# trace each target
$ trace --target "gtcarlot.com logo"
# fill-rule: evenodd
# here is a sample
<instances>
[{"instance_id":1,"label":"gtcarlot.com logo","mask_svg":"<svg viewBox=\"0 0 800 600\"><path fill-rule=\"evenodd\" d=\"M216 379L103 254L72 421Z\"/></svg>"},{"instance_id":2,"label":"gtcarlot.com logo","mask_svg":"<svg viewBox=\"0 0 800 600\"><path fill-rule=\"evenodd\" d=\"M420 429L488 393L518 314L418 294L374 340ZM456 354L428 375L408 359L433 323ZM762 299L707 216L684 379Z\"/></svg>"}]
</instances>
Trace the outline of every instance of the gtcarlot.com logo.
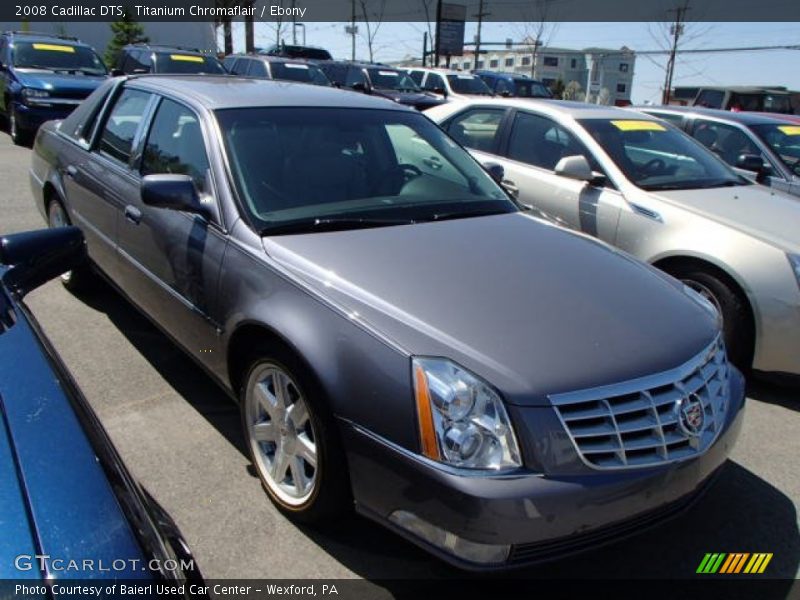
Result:
<instances>
[{"instance_id":1,"label":"gtcarlot.com logo","mask_svg":"<svg viewBox=\"0 0 800 600\"><path fill-rule=\"evenodd\" d=\"M773 556L773 553L707 553L696 570L697 574L760 574L764 573Z\"/></svg>"}]
</instances>

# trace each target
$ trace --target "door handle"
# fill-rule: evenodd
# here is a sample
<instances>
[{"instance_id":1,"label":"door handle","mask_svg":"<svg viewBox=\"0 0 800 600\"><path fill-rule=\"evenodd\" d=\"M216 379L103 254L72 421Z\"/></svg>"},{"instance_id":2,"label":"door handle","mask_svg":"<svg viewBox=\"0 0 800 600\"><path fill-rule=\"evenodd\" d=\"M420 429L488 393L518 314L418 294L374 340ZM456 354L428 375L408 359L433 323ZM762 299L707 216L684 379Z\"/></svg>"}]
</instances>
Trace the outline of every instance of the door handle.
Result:
<instances>
[{"instance_id":1,"label":"door handle","mask_svg":"<svg viewBox=\"0 0 800 600\"><path fill-rule=\"evenodd\" d=\"M442 164L440 160L436 157L431 157L423 159L422 161L425 165L434 170L438 170L442 168Z\"/></svg>"},{"instance_id":2,"label":"door handle","mask_svg":"<svg viewBox=\"0 0 800 600\"><path fill-rule=\"evenodd\" d=\"M140 224L142 218L142 214L140 210L134 206L130 205L125 207L124 211L125 219L136 225Z\"/></svg>"},{"instance_id":3,"label":"door handle","mask_svg":"<svg viewBox=\"0 0 800 600\"><path fill-rule=\"evenodd\" d=\"M76 167L72 165L68 165L65 170L67 176L71 178L73 178L77 175L78 171Z\"/></svg>"},{"instance_id":4,"label":"door handle","mask_svg":"<svg viewBox=\"0 0 800 600\"><path fill-rule=\"evenodd\" d=\"M519 194L519 189L512 180L504 179L501 184L514 198L517 198Z\"/></svg>"}]
</instances>

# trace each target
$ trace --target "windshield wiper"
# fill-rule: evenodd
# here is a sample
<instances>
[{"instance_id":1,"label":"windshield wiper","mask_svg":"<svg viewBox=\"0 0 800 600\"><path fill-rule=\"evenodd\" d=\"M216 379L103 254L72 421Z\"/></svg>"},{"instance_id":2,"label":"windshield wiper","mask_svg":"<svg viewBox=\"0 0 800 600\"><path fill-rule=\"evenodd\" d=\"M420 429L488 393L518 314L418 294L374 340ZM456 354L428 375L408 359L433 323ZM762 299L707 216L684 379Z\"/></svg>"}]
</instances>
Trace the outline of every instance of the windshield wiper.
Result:
<instances>
[{"instance_id":1,"label":"windshield wiper","mask_svg":"<svg viewBox=\"0 0 800 600\"><path fill-rule=\"evenodd\" d=\"M509 212L514 212L504 209L498 209L489 209L469 211L458 211L442 213L437 213L431 216L427 221L441 221L477 217L489 216L501 214L506 214Z\"/></svg>"},{"instance_id":2,"label":"windshield wiper","mask_svg":"<svg viewBox=\"0 0 800 600\"><path fill-rule=\"evenodd\" d=\"M284 222L279 222L268 225L259 231L259 235L263 236L334 231L353 229L360 229L411 224L417 221L410 219L385 219L363 218L313 218Z\"/></svg>"}]
</instances>

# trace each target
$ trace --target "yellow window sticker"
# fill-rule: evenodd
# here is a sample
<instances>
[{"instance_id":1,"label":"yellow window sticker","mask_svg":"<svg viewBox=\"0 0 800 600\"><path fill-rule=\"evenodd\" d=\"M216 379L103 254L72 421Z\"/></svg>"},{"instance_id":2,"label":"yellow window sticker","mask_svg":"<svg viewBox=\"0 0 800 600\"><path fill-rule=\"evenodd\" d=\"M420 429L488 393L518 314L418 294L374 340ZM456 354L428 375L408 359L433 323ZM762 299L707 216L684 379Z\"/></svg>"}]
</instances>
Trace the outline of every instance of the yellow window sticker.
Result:
<instances>
[{"instance_id":1,"label":"yellow window sticker","mask_svg":"<svg viewBox=\"0 0 800 600\"><path fill-rule=\"evenodd\" d=\"M49 51L69 53L75 53L75 48L71 46L65 45L48 44L40 43L34 43L32 47L36 50Z\"/></svg>"},{"instance_id":2,"label":"yellow window sticker","mask_svg":"<svg viewBox=\"0 0 800 600\"><path fill-rule=\"evenodd\" d=\"M659 123L654 121L640 120L612 120L611 123L621 131L666 131L665 127Z\"/></svg>"},{"instance_id":3,"label":"yellow window sticker","mask_svg":"<svg viewBox=\"0 0 800 600\"><path fill-rule=\"evenodd\" d=\"M176 61L193 62L200 63L204 62L203 57L191 55L171 54L170 57L171 60Z\"/></svg>"},{"instance_id":4,"label":"yellow window sticker","mask_svg":"<svg viewBox=\"0 0 800 600\"><path fill-rule=\"evenodd\" d=\"M784 126L778 126L778 129L783 133L791 136L800 135L800 125L786 125Z\"/></svg>"}]
</instances>

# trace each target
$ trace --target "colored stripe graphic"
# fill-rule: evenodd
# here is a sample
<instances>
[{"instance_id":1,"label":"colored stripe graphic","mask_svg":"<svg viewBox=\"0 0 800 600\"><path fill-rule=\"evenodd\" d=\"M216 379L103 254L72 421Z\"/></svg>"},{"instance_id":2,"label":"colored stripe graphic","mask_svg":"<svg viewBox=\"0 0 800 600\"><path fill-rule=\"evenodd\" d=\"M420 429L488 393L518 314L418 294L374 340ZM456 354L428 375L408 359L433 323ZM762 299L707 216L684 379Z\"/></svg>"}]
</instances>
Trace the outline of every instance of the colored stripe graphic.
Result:
<instances>
[{"instance_id":1,"label":"colored stripe graphic","mask_svg":"<svg viewBox=\"0 0 800 600\"><path fill-rule=\"evenodd\" d=\"M748 574L760 574L765 572L767 566L773 557L773 553L706 553L700 564L697 568L696 573L703 574L737 574L741 573Z\"/></svg>"}]
</instances>

